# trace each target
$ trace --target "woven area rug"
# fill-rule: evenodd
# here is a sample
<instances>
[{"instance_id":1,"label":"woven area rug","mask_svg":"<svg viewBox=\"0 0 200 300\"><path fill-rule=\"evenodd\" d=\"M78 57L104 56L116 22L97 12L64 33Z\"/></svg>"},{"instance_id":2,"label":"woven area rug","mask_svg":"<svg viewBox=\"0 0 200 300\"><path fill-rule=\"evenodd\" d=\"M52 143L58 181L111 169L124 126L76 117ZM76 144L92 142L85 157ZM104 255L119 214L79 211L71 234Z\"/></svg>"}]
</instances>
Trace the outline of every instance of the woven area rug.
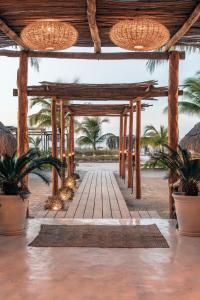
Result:
<instances>
[{"instance_id":1,"label":"woven area rug","mask_svg":"<svg viewBox=\"0 0 200 300\"><path fill-rule=\"evenodd\" d=\"M109 248L167 248L169 247L167 242L155 224L149 225L132 225L134 226L126 225L115 226L111 225L46 225L42 224L39 234L29 245L35 247L86 247Z\"/></svg>"}]
</instances>

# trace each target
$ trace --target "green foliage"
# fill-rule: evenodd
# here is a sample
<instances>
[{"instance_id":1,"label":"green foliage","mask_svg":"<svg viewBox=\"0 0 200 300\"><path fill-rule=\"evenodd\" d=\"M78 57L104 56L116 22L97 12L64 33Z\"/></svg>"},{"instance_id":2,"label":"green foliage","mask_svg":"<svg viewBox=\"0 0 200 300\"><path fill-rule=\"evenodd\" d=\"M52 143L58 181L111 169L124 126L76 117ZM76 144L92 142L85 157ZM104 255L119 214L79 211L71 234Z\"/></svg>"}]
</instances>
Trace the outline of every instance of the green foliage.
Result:
<instances>
[{"instance_id":1,"label":"green foliage","mask_svg":"<svg viewBox=\"0 0 200 300\"><path fill-rule=\"evenodd\" d=\"M85 145L92 145L94 151L96 151L97 144L100 144L105 141L111 136L115 136L111 133L108 133L103 135L101 134L102 130L102 124L106 122L107 124L108 120L109 119L102 119L98 117L94 117L92 118L86 117L79 125L79 126L76 130L77 134L78 133L80 132L84 134L78 138L77 141L77 142L80 146Z\"/></svg>"},{"instance_id":2,"label":"green foliage","mask_svg":"<svg viewBox=\"0 0 200 300\"><path fill-rule=\"evenodd\" d=\"M46 184L50 184L50 180L42 170L44 166L49 165L55 167L58 173L60 174L61 164L60 160L51 156L39 156L37 149L32 149L28 151L28 152L17 158L16 153L12 156L5 156L0 158L0 182L2 189L5 194L14 195L20 194L22 196L28 192L28 191L24 189L23 183L23 179L29 174L34 174L41 178Z\"/></svg>"},{"instance_id":3,"label":"green foliage","mask_svg":"<svg viewBox=\"0 0 200 300\"><path fill-rule=\"evenodd\" d=\"M192 160L192 157L189 151L185 149L183 149L179 146L177 150L173 150L173 149L166 145L165 145L163 150L153 154L152 157L152 161L156 162L158 161L164 164L171 172L180 182L179 188L181 188L181 191L186 193L186 195L198 195L198 184L200 181L200 159L198 159Z\"/></svg>"},{"instance_id":4,"label":"green foliage","mask_svg":"<svg viewBox=\"0 0 200 300\"><path fill-rule=\"evenodd\" d=\"M146 161L143 166L142 169L160 169L167 170L167 168L165 164L163 162L159 161L154 161L150 159L151 160Z\"/></svg>"},{"instance_id":5,"label":"green foliage","mask_svg":"<svg viewBox=\"0 0 200 300\"><path fill-rule=\"evenodd\" d=\"M167 143L168 139L168 129L163 126L160 126L160 128L158 131L153 125L149 125L145 127L145 129L143 137L141 139L141 143L143 146L147 145L147 146L149 145L153 147L157 147L162 148L163 145Z\"/></svg>"}]
</instances>

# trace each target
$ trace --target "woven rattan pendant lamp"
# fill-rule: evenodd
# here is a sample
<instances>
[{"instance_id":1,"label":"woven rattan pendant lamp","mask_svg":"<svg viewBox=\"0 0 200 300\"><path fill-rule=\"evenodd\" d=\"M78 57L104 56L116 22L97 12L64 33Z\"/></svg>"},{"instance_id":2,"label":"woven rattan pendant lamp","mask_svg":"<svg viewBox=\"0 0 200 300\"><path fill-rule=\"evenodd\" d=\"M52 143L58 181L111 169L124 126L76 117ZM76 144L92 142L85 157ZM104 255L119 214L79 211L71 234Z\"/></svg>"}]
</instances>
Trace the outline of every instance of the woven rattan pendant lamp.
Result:
<instances>
[{"instance_id":1,"label":"woven rattan pendant lamp","mask_svg":"<svg viewBox=\"0 0 200 300\"><path fill-rule=\"evenodd\" d=\"M128 19L120 21L113 26L110 31L110 38L113 43L117 46L124 49L130 50L141 51L145 51L154 50L159 48L167 43L170 37L168 29L162 24L155 20L148 17L134 17L136 18Z\"/></svg>"},{"instance_id":2,"label":"woven rattan pendant lamp","mask_svg":"<svg viewBox=\"0 0 200 300\"><path fill-rule=\"evenodd\" d=\"M76 29L70 24L57 21L53 20L42 20L31 23L23 29L21 33L21 37L24 43L28 48L33 50L48 51L63 50L70 47L76 43L78 37L78 33Z\"/></svg>"}]
</instances>

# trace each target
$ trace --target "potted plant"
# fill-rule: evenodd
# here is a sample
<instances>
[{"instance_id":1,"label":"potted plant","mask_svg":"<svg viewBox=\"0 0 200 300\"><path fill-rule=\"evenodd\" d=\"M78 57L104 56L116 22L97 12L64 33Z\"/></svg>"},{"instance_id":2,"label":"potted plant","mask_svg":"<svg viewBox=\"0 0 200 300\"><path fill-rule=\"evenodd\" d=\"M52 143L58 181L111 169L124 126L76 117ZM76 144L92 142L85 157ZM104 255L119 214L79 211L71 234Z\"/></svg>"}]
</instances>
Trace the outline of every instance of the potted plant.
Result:
<instances>
[{"instance_id":1,"label":"potted plant","mask_svg":"<svg viewBox=\"0 0 200 300\"><path fill-rule=\"evenodd\" d=\"M25 186L24 181L27 175L31 173L36 175L40 177L46 184L50 184L50 180L41 169L46 165L54 166L59 173L60 171L61 164L60 160L51 156L45 156L43 157L38 155L38 151L36 149L32 149L23 155L17 158L16 153L11 156L6 155L0 157L0 183L2 191L0 195L0 234L9 235L15 235L23 233L25 229L26 214L28 205L27 197L29 193L28 189Z\"/></svg>"},{"instance_id":2,"label":"potted plant","mask_svg":"<svg viewBox=\"0 0 200 300\"><path fill-rule=\"evenodd\" d=\"M177 178L177 182L173 186L173 197L175 201L175 206L179 230L181 234L185 235L194 236L200 236L200 202L199 187L198 185L200 181L200 159L193 159L191 154L189 151L178 146L177 150L173 150L173 149L166 145L165 144L164 150L154 154L152 158L165 164L168 168L174 177Z\"/></svg>"}]
</instances>

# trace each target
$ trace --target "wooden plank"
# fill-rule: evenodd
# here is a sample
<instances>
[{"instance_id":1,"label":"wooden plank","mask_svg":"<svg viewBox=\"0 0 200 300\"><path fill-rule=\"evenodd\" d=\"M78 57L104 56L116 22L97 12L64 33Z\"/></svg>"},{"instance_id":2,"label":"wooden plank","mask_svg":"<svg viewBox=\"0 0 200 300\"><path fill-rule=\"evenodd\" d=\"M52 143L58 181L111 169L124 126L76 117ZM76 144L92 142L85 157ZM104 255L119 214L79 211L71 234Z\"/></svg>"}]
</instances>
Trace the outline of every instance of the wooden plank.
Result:
<instances>
[{"instance_id":1,"label":"wooden plank","mask_svg":"<svg viewBox=\"0 0 200 300\"><path fill-rule=\"evenodd\" d=\"M100 170L97 174L97 180L96 193L95 200L94 211L93 218L96 219L102 219L103 217L103 204L102 200L103 202L102 195L102 173Z\"/></svg>"},{"instance_id":2,"label":"wooden plank","mask_svg":"<svg viewBox=\"0 0 200 300\"><path fill-rule=\"evenodd\" d=\"M148 211L149 214L151 218L160 219L161 219L161 218L157 211Z\"/></svg>"},{"instance_id":3,"label":"wooden plank","mask_svg":"<svg viewBox=\"0 0 200 300\"><path fill-rule=\"evenodd\" d=\"M80 200L83 192L84 192L86 186L90 173L91 172L87 172L84 177L77 191L76 192L76 193L72 202L69 207L69 209L68 209L65 217L68 218L73 218L77 209Z\"/></svg>"},{"instance_id":4,"label":"wooden plank","mask_svg":"<svg viewBox=\"0 0 200 300\"><path fill-rule=\"evenodd\" d=\"M94 52L96 53L100 53L101 51L101 40L99 34L99 32L96 20L96 0L87 0L87 17L90 30L91 35L94 45Z\"/></svg>"},{"instance_id":5,"label":"wooden plank","mask_svg":"<svg viewBox=\"0 0 200 300\"><path fill-rule=\"evenodd\" d=\"M127 125L127 116L122 117L124 118L123 132L123 136L122 151L122 178L125 179L126 175L126 141Z\"/></svg>"},{"instance_id":6,"label":"wooden plank","mask_svg":"<svg viewBox=\"0 0 200 300\"><path fill-rule=\"evenodd\" d=\"M84 214L84 218L91 218L93 217L95 201L96 193L97 177L97 172L94 172L93 177L91 182L91 186L90 188L88 197L86 205Z\"/></svg>"},{"instance_id":7,"label":"wooden plank","mask_svg":"<svg viewBox=\"0 0 200 300\"><path fill-rule=\"evenodd\" d=\"M55 218L55 217L58 212L59 211L54 210L56 211L52 210L48 210L48 212L46 216L44 217L47 218Z\"/></svg>"},{"instance_id":8,"label":"wooden plank","mask_svg":"<svg viewBox=\"0 0 200 300\"><path fill-rule=\"evenodd\" d=\"M139 211L139 214L141 218L150 218L150 216L147 211Z\"/></svg>"},{"instance_id":9,"label":"wooden plank","mask_svg":"<svg viewBox=\"0 0 200 300\"><path fill-rule=\"evenodd\" d=\"M127 52L105 53L98 53L76 52L58 52L38 51L28 51L28 56L31 57L42 58L63 59L78 59L99 60L130 60L134 59L155 60L153 59L160 60L168 60L169 58L169 52ZM10 50L0 50L0 56L11 57L19 57L20 55L20 51ZM185 52L181 51L180 52L180 59L185 59Z\"/></svg>"},{"instance_id":10,"label":"wooden plank","mask_svg":"<svg viewBox=\"0 0 200 300\"><path fill-rule=\"evenodd\" d=\"M62 210L58 211L55 217L56 218L65 218L66 214L66 211Z\"/></svg>"},{"instance_id":11,"label":"wooden plank","mask_svg":"<svg viewBox=\"0 0 200 300\"><path fill-rule=\"evenodd\" d=\"M0 20L0 29L9 39L13 41L19 46L25 49L26 51L27 49L27 48L20 37L1 19Z\"/></svg>"},{"instance_id":12,"label":"wooden plank","mask_svg":"<svg viewBox=\"0 0 200 300\"><path fill-rule=\"evenodd\" d=\"M107 183L105 173L105 171L103 171L102 174L102 194L103 210L103 218L112 218L110 203L109 195L108 194Z\"/></svg>"},{"instance_id":13,"label":"wooden plank","mask_svg":"<svg viewBox=\"0 0 200 300\"><path fill-rule=\"evenodd\" d=\"M93 176L94 176L94 172L91 171L88 178L87 183L83 192L81 196L81 198L78 205L77 209L75 213L74 218L84 218L85 209L86 207L89 195L92 182Z\"/></svg>"},{"instance_id":14,"label":"wooden plank","mask_svg":"<svg viewBox=\"0 0 200 300\"><path fill-rule=\"evenodd\" d=\"M131 217L129 210L127 206L124 198L121 192L115 177L113 173L111 172L110 171L110 176L114 191L115 191L115 194L117 199L121 214L122 219L126 219Z\"/></svg>"},{"instance_id":15,"label":"wooden plank","mask_svg":"<svg viewBox=\"0 0 200 300\"><path fill-rule=\"evenodd\" d=\"M45 218L48 213L48 210L41 210L40 212L39 210L36 216L36 218Z\"/></svg>"},{"instance_id":16,"label":"wooden plank","mask_svg":"<svg viewBox=\"0 0 200 300\"><path fill-rule=\"evenodd\" d=\"M132 218L136 219L140 219L140 216L138 211L130 211L130 214Z\"/></svg>"},{"instance_id":17,"label":"wooden plank","mask_svg":"<svg viewBox=\"0 0 200 300\"><path fill-rule=\"evenodd\" d=\"M113 188L112 181L111 182L110 172L107 172L105 173L106 177L108 193L110 201L111 211L112 218L122 219L121 218L121 214L118 203L115 192Z\"/></svg>"},{"instance_id":18,"label":"wooden plank","mask_svg":"<svg viewBox=\"0 0 200 300\"><path fill-rule=\"evenodd\" d=\"M61 99L60 106L60 159L62 160L62 164L61 181L61 186L64 187L65 179L65 164L66 160L65 151L65 104L64 99Z\"/></svg>"},{"instance_id":19,"label":"wooden plank","mask_svg":"<svg viewBox=\"0 0 200 300\"><path fill-rule=\"evenodd\" d=\"M200 2L196 7L192 13L186 21L176 33L172 37L169 41L165 47L165 51L169 50L169 49L177 43L189 30L198 20L200 16Z\"/></svg>"}]
</instances>

